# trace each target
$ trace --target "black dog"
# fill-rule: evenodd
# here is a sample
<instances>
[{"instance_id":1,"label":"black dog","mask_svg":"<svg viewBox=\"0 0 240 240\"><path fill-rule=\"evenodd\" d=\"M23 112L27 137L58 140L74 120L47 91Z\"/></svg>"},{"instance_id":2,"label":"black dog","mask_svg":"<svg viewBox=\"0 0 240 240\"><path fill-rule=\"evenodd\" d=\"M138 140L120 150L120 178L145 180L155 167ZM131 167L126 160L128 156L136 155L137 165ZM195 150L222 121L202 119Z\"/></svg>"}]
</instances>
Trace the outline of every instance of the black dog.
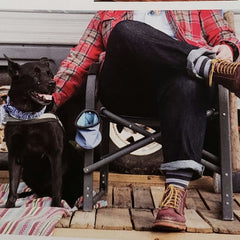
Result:
<instances>
[{"instance_id":1,"label":"black dog","mask_svg":"<svg viewBox=\"0 0 240 240\"><path fill-rule=\"evenodd\" d=\"M9 74L12 80L11 86L8 96L9 100L7 104L6 113L22 115L24 119L19 121L11 120L7 122L5 129L5 137L8 149L8 156L10 179L10 189L6 207L14 207L17 197L17 189L21 176L24 182L39 196L52 196L52 206L61 207L61 198L65 199L71 207L76 200L82 193L82 176L81 172L82 166L75 159L79 158L78 154L68 144L64 142L64 132L62 127L57 119L47 116L47 119L33 119L29 120L28 114L35 116L42 112L45 107L53 101L51 95L55 90L55 82L52 80L53 76L49 67L49 59L43 58L39 61L26 63L20 66L7 57Z\"/></svg>"}]
</instances>

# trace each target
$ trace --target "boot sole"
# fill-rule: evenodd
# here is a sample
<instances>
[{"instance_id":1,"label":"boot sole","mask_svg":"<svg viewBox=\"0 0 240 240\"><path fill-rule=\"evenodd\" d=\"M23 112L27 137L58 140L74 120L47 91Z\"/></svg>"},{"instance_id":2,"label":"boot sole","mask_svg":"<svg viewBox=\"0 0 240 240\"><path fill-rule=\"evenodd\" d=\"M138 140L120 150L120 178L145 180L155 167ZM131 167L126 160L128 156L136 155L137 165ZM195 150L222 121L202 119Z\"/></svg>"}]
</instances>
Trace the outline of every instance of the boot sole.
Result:
<instances>
[{"instance_id":1,"label":"boot sole","mask_svg":"<svg viewBox=\"0 0 240 240\"><path fill-rule=\"evenodd\" d=\"M154 230L171 231L182 231L186 230L186 226L185 223L181 223L172 221L161 221L153 223L153 228Z\"/></svg>"}]
</instances>

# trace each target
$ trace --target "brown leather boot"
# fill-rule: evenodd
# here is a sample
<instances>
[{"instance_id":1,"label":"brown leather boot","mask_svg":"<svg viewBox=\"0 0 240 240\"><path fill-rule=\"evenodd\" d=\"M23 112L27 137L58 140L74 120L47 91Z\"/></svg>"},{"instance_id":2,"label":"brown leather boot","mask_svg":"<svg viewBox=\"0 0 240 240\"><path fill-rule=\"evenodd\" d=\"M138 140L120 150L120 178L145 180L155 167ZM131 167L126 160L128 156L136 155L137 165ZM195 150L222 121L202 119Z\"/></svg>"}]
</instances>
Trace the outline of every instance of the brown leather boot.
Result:
<instances>
[{"instance_id":1,"label":"brown leather boot","mask_svg":"<svg viewBox=\"0 0 240 240\"><path fill-rule=\"evenodd\" d=\"M168 185L164 193L163 198L160 204L160 208L157 215L155 222L153 224L153 228L157 230L180 231L182 231L186 229L186 223L185 225L186 220L184 214L184 210L187 192L187 190L185 189L178 188L173 185L169 184L171 185Z\"/></svg>"},{"instance_id":2,"label":"brown leather boot","mask_svg":"<svg viewBox=\"0 0 240 240\"><path fill-rule=\"evenodd\" d=\"M217 59L213 59L212 62L211 68L209 74L209 86L211 86L213 81L224 86L225 87L230 91L236 94L237 97L240 97L240 63L233 62L227 61L229 60Z\"/></svg>"}]
</instances>

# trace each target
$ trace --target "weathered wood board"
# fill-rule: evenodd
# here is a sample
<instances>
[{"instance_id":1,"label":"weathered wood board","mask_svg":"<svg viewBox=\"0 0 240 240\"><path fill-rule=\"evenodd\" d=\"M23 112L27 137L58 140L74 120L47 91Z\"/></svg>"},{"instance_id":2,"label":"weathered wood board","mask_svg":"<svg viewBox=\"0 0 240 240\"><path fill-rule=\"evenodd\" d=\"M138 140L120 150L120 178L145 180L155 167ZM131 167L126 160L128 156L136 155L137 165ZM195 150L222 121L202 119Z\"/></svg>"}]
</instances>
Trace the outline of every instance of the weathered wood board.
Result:
<instances>
[{"instance_id":1,"label":"weathered wood board","mask_svg":"<svg viewBox=\"0 0 240 240\"><path fill-rule=\"evenodd\" d=\"M98 229L120 230L131 230L133 229L132 224L130 218L129 210L128 209L120 208L104 208L102 209L98 209L97 212L95 228Z\"/></svg>"},{"instance_id":2,"label":"weathered wood board","mask_svg":"<svg viewBox=\"0 0 240 240\"><path fill-rule=\"evenodd\" d=\"M209 223L213 230L213 232L217 233L234 234L240 234L240 223L235 217L234 221L224 221L221 219L222 215L220 212L214 212L203 210L199 210L198 213L202 216L205 221Z\"/></svg>"},{"instance_id":3,"label":"weathered wood board","mask_svg":"<svg viewBox=\"0 0 240 240\"><path fill-rule=\"evenodd\" d=\"M164 193L165 187L161 186L151 186L150 189L151 189L151 193L155 209L156 208L158 208L161 201Z\"/></svg>"},{"instance_id":4,"label":"weathered wood board","mask_svg":"<svg viewBox=\"0 0 240 240\"><path fill-rule=\"evenodd\" d=\"M59 220L55 227L58 228L69 228L70 226L71 221L72 217L73 216L67 216L69 217L64 217Z\"/></svg>"},{"instance_id":5,"label":"weathered wood board","mask_svg":"<svg viewBox=\"0 0 240 240\"><path fill-rule=\"evenodd\" d=\"M151 196L150 189L151 188L139 187L133 187L133 194L134 208L145 209L154 209L153 201Z\"/></svg>"},{"instance_id":6,"label":"weathered wood board","mask_svg":"<svg viewBox=\"0 0 240 240\"><path fill-rule=\"evenodd\" d=\"M209 233L213 232L212 227L205 221L204 221L194 209L185 209L185 213L186 221L187 230L185 231L189 232L204 233Z\"/></svg>"},{"instance_id":7,"label":"weathered wood board","mask_svg":"<svg viewBox=\"0 0 240 240\"><path fill-rule=\"evenodd\" d=\"M152 229L152 225L155 219L151 210L147 209L131 209L132 221L133 221L134 229L138 231L151 231Z\"/></svg>"},{"instance_id":8,"label":"weathered wood board","mask_svg":"<svg viewBox=\"0 0 240 240\"><path fill-rule=\"evenodd\" d=\"M203 209L207 210L207 208L202 200L199 195L198 191L195 189L189 189L187 193L186 204L186 208L189 209L195 209L195 210L199 209Z\"/></svg>"},{"instance_id":9,"label":"weathered wood board","mask_svg":"<svg viewBox=\"0 0 240 240\"><path fill-rule=\"evenodd\" d=\"M95 225L95 220L96 210L92 210L94 211L90 212L76 211L73 216L70 226L72 228L78 228L89 229L93 229Z\"/></svg>"},{"instance_id":10,"label":"weathered wood board","mask_svg":"<svg viewBox=\"0 0 240 240\"><path fill-rule=\"evenodd\" d=\"M115 187L113 190L113 194L114 204L113 206L119 208L132 208L131 187Z\"/></svg>"}]
</instances>

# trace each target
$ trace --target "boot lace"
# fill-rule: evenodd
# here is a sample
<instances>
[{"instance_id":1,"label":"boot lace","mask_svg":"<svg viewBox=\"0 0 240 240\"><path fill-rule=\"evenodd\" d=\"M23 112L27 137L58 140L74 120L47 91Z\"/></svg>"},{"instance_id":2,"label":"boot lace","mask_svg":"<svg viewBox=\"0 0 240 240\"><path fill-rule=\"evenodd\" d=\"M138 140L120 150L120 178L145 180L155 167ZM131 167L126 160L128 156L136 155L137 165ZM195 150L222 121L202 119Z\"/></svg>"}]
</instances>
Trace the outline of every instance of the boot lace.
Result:
<instances>
[{"instance_id":1,"label":"boot lace","mask_svg":"<svg viewBox=\"0 0 240 240\"><path fill-rule=\"evenodd\" d=\"M163 196L164 196L160 204L160 208L167 207L173 208L179 212L181 204L184 194L185 190L183 189L178 188L172 185L169 185L165 191Z\"/></svg>"},{"instance_id":2,"label":"boot lace","mask_svg":"<svg viewBox=\"0 0 240 240\"><path fill-rule=\"evenodd\" d=\"M209 84L210 88L212 86L212 82L213 74L214 72L222 74L230 75L234 75L234 72L235 74L237 68L240 64L240 63L237 63L222 59L213 59L212 62L211 68L209 74ZM215 67L216 63L218 65Z\"/></svg>"}]
</instances>

